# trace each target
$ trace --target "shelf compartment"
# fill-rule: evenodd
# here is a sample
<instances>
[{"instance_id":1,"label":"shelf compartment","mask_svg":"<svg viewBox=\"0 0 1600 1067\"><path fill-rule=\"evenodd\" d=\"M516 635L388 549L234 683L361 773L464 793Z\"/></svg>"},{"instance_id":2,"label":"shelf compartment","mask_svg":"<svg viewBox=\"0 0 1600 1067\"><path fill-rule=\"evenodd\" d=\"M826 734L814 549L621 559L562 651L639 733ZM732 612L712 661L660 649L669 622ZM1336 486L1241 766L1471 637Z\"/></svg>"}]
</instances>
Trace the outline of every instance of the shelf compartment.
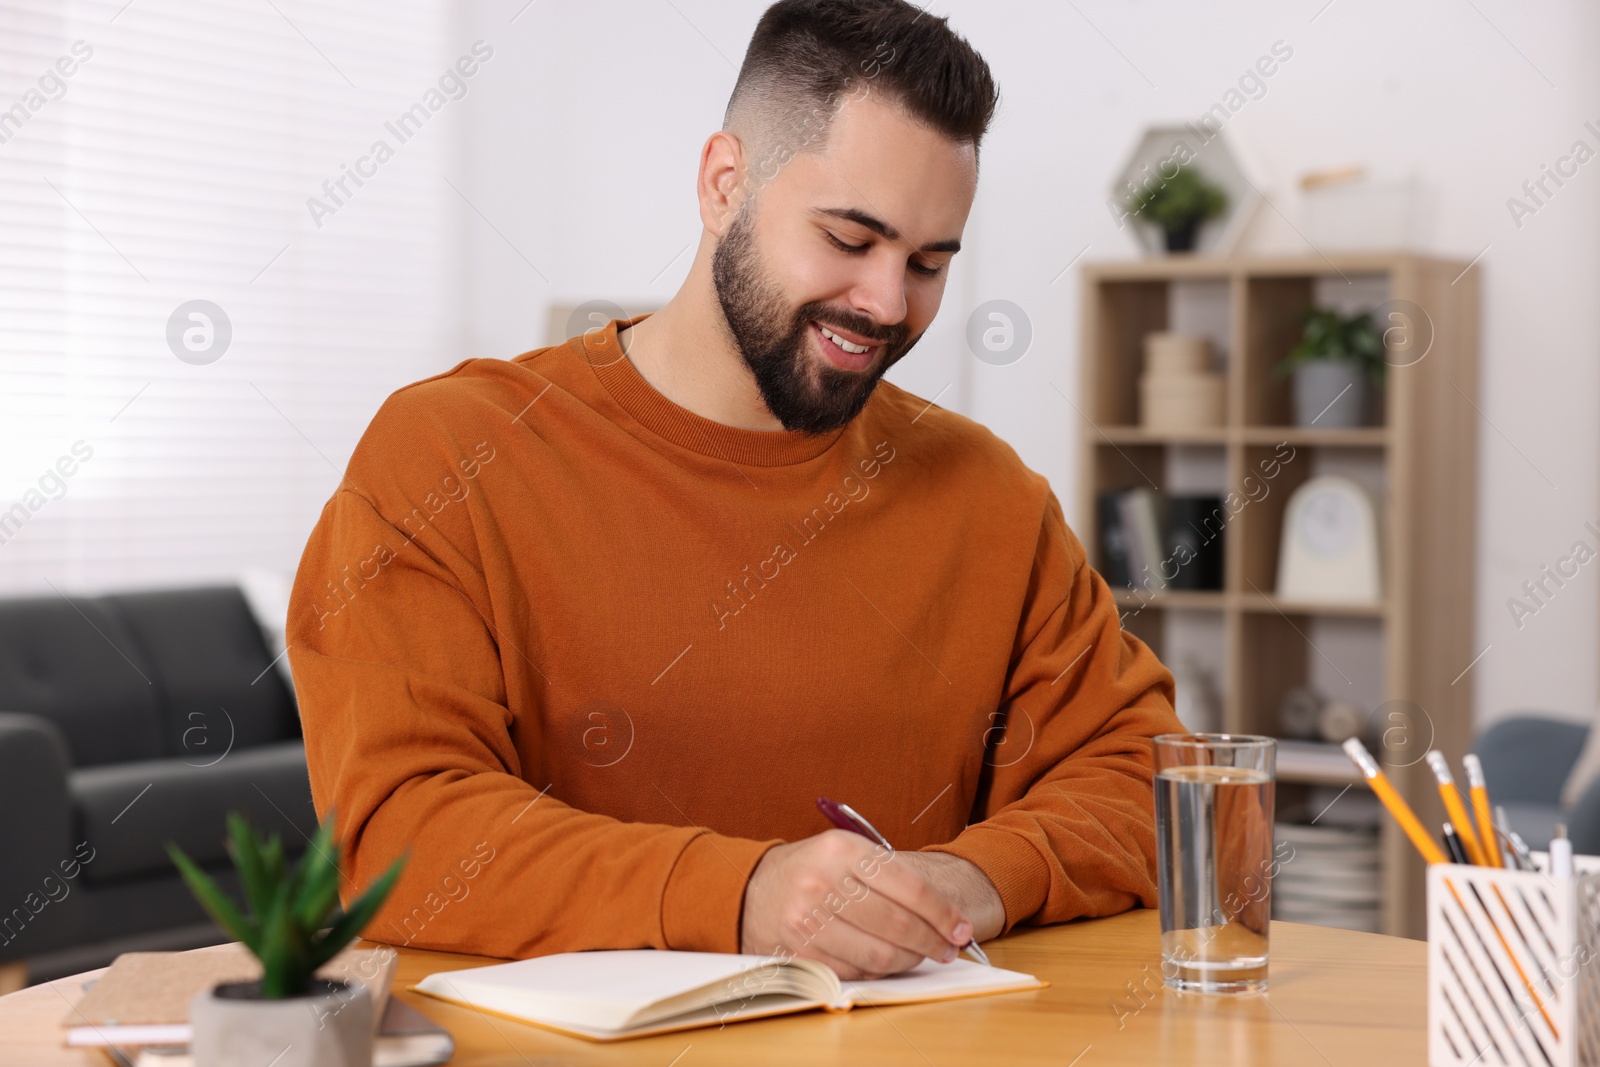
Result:
<instances>
[{"instance_id":1,"label":"shelf compartment","mask_svg":"<svg viewBox=\"0 0 1600 1067\"><path fill-rule=\"evenodd\" d=\"M1213 590L1169 590L1141 595L1130 590L1114 590L1115 600L1121 607L1139 609L1163 609L1221 611L1227 606L1228 597L1225 592Z\"/></svg>"},{"instance_id":2,"label":"shelf compartment","mask_svg":"<svg viewBox=\"0 0 1600 1067\"><path fill-rule=\"evenodd\" d=\"M1226 444L1231 438L1229 431L1224 427L1173 432L1147 430L1140 426L1115 425L1095 427L1098 434L1104 441L1118 444L1195 445L1207 445L1218 446Z\"/></svg>"},{"instance_id":3,"label":"shelf compartment","mask_svg":"<svg viewBox=\"0 0 1600 1067\"><path fill-rule=\"evenodd\" d=\"M1383 601L1367 603L1324 601L1316 602L1286 600L1271 594L1262 595L1252 591L1238 594L1236 603L1240 611L1292 615L1330 615L1381 618L1387 610L1387 604Z\"/></svg>"},{"instance_id":4,"label":"shelf compartment","mask_svg":"<svg viewBox=\"0 0 1600 1067\"><path fill-rule=\"evenodd\" d=\"M1284 515L1292 493L1312 475L1310 450L1293 448L1286 458L1278 444L1242 446L1237 480L1244 503L1228 524L1234 528L1229 535L1238 546L1229 560L1237 565L1229 571L1239 576L1236 588L1240 593L1270 598L1276 592L1278 563Z\"/></svg>"},{"instance_id":5,"label":"shelf compartment","mask_svg":"<svg viewBox=\"0 0 1600 1067\"><path fill-rule=\"evenodd\" d=\"M1304 275L1254 276L1244 281L1244 361L1242 377L1243 424L1248 427L1299 429L1304 432L1337 434L1350 431L1337 428L1296 427L1293 416L1292 377L1276 375L1275 368L1300 341L1304 329L1303 314L1312 307L1333 307L1345 314L1377 306L1388 298L1389 286L1383 275L1359 274L1352 278L1332 278L1321 273ZM1368 421L1378 425L1354 429L1382 428L1388 423L1386 387L1368 384Z\"/></svg>"},{"instance_id":6,"label":"shelf compartment","mask_svg":"<svg viewBox=\"0 0 1600 1067\"><path fill-rule=\"evenodd\" d=\"M1385 448L1391 440L1387 428L1382 426L1345 429L1283 426L1222 427L1181 431L1150 431L1139 425L1095 425L1092 433L1103 442L1120 444L1191 445L1221 445L1236 442L1248 445L1274 445L1282 443L1300 447Z\"/></svg>"},{"instance_id":7,"label":"shelf compartment","mask_svg":"<svg viewBox=\"0 0 1600 1067\"><path fill-rule=\"evenodd\" d=\"M1277 776L1279 781L1310 784L1353 785L1363 781L1362 776L1339 745L1324 742L1284 739L1279 739L1277 755Z\"/></svg>"},{"instance_id":8,"label":"shelf compartment","mask_svg":"<svg viewBox=\"0 0 1600 1067\"><path fill-rule=\"evenodd\" d=\"M1093 347L1092 358L1101 371L1084 400L1088 420L1095 425L1136 425L1139 419L1138 380L1143 364L1143 338L1149 332L1165 330L1168 322L1169 287L1165 281L1129 281L1102 284L1094 292L1086 342Z\"/></svg>"},{"instance_id":9,"label":"shelf compartment","mask_svg":"<svg viewBox=\"0 0 1600 1067\"><path fill-rule=\"evenodd\" d=\"M1305 684L1308 677L1308 655L1312 654L1306 637L1310 620L1305 616L1281 616L1275 613L1270 615L1249 614L1240 616L1238 627L1240 644L1235 653L1243 668L1236 672L1234 729L1244 733L1275 735L1279 733L1279 711L1285 695L1292 689Z\"/></svg>"},{"instance_id":10,"label":"shelf compartment","mask_svg":"<svg viewBox=\"0 0 1600 1067\"><path fill-rule=\"evenodd\" d=\"M1283 443L1306 447L1386 447L1389 443L1389 430L1383 426L1351 428L1306 428L1290 426L1251 426L1240 428L1236 434L1237 439L1246 444L1259 444L1263 445Z\"/></svg>"}]
</instances>

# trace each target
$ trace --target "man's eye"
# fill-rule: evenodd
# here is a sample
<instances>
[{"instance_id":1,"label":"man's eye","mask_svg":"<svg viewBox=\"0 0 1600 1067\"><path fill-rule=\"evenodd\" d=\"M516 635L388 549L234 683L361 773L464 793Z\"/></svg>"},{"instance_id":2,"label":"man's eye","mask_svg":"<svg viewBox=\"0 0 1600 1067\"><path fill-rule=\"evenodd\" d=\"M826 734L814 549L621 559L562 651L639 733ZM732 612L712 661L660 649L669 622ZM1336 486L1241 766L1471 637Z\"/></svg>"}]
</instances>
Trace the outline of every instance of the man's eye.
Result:
<instances>
[{"instance_id":1,"label":"man's eye","mask_svg":"<svg viewBox=\"0 0 1600 1067\"><path fill-rule=\"evenodd\" d=\"M870 244L853 245L847 244L830 231L824 231L826 237L835 247L844 252L852 254L864 252ZM944 271L944 265L932 266L911 261L909 265L914 272L927 277L939 277Z\"/></svg>"}]
</instances>

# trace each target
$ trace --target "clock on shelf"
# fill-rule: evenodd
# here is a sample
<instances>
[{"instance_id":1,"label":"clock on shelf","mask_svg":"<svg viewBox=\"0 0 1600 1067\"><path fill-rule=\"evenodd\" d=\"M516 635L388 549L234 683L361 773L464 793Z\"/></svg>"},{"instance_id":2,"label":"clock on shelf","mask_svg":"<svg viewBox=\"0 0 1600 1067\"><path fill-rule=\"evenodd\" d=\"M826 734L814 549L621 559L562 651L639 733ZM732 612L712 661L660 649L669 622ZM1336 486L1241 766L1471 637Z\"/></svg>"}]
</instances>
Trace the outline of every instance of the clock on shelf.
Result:
<instances>
[{"instance_id":1,"label":"clock on shelf","mask_svg":"<svg viewBox=\"0 0 1600 1067\"><path fill-rule=\"evenodd\" d=\"M1286 507L1278 564L1277 595L1284 600L1350 603L1375 603L1381 599L1377 516L1375 505L1365 489L1349 478L1334 474L1310 478L1294 491Z\"/></svg>"}]
</instances>

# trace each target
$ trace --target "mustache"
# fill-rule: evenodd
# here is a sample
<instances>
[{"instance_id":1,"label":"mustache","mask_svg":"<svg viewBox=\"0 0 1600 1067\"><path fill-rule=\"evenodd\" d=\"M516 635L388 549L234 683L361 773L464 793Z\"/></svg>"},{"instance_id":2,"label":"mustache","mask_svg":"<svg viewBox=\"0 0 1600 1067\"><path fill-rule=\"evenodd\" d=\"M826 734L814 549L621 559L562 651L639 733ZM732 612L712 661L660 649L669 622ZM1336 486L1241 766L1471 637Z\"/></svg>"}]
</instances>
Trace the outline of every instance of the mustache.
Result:
<instances>
[{"instance_id":1,"label":"mustache","mask_svg":"<svg viewBox=\"0 0 1600 1067\"><path fill-rule=\"evenodd\" d=\"M880 326L869 318L822 305L809 304L802 307L798 316L802 324L807 321L815 321L823 325L865 337L876 343L886 344L892 349L901 347L909 332L903 324Z\"/></svg>"}]
</instances>

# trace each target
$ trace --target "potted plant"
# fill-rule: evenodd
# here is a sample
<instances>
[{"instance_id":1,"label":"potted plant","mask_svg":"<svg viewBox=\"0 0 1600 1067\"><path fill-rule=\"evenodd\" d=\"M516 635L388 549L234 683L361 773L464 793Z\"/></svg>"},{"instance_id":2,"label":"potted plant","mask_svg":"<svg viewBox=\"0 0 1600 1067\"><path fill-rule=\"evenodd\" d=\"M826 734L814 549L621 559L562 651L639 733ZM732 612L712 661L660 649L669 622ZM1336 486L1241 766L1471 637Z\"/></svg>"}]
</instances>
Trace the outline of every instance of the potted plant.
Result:
<instances>
[{"instance_id":1,"label":"potted plant","mask_svg":"<svg viewBox=\"0 0 1600 1067\"><path fill-rule=\"evenodd\" d=\"M1227 207L1227 195L1221 188L1207 181L1194 168L1180 165L1171 177L1136 190L1128 199L1125 206L1130 214L1159 226L1164 234L1165 247L1168 252L1186 252L1194 250L1199 225L1206 220L1220 215Z\"/></svg>"},{"instance_id":2,"label":"potted plant","mask_svg":"<svg viewBox=\"0 0 1600 1067\"><path fill-rule=\"evenodd\" d=\"M240 814L229 812L227 848L239 876L245 900L242 908L172 842L166 848L188 886L209 914L261 961L262 977L254 981L223 983L197 995L191 1005L193 1062L213 1067L370 1067L375 1029L372 1000L364 984L318 978L315 972L356 938L393 888L407 857L401 857L333 922L323 929L339 902L339 844L333 840L333 816L331 812L292 871L286 869L282 842L276 833L265 842Z\"/></svg>"},{"instance_id":3,"label":"potted plant","mask_svg":"<svg viewBox=\"0 0 1600 1067\"><path fill-rule=\"evenodd\" d=\"M1365 424L1367 382L1382 383L1386 366L1383 340L1368 311L1346 316L1335 309L1313 307L1305 312L1302 338L1274 370L1280 378L1292 374L1295 421L1298 426L1356 427Z\"/></svg>"}]
</instances>

